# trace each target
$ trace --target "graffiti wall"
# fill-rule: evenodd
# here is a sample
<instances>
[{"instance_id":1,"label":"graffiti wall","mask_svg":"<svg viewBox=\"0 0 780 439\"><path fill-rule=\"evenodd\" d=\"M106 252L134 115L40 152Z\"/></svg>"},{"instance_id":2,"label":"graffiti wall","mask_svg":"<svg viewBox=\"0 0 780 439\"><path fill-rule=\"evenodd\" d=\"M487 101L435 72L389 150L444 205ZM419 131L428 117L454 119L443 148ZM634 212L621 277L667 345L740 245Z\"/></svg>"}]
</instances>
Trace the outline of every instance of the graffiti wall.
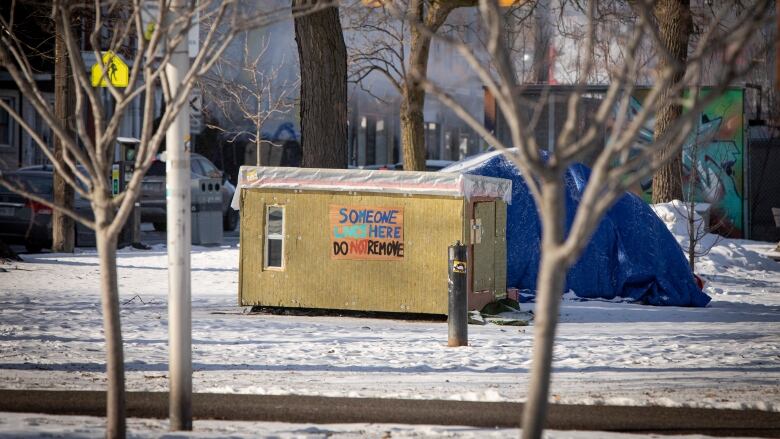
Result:
<instances>
[{"instance_id":1,"label":"graffiti wall","mask_svg":"<svg viewBox=\"0 0 780 439\"><path fill-rule=\"evenodd\" d=\"M683 148L683 194L687 199L690 195L697 202L711 203L710 224L714 232L731 237L744 237L744 231L744 154L745 150L744 123L744 92L740 89L730 89L705 109L700 116L697 129L692 132ZM637 189L646 201L650 202L652 198L652 180L647 180ZM652 123L644 128L638 142L652 142L653 129ZM640 109L644 93L638 92L632 99L632 113Z\"/></svg>"}]
</instances>

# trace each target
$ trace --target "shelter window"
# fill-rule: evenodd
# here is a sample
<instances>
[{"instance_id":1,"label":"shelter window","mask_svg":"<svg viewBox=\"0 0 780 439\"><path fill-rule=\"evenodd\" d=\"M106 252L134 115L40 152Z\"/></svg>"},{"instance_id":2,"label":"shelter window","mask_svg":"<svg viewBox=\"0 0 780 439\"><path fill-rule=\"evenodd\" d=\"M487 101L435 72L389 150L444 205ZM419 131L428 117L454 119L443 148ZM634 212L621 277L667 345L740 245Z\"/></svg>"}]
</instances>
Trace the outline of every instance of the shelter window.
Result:
<instances>
[{"instance_id":1,"label":"shelter window","mask_svg":"<svg viewBox=\"0 0 780 439\"><path fill-rule=\"evenodd\" d=\"M264 267L272 269L284 269L283 261L284 241L284 206L268 206L266 212L266 229L265 238Z\"/></svg>"}]
</instances>

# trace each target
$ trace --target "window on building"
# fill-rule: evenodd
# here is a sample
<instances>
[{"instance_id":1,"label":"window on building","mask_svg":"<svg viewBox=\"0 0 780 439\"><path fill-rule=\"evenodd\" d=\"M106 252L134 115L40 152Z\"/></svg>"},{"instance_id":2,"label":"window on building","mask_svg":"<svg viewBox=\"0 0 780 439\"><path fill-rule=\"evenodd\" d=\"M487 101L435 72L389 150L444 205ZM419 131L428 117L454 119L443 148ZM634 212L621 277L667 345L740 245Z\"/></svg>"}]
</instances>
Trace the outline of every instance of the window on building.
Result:
<instances>
[{"instance_id":1,"label":"window on building","mask_svg":"<svg viewBox=\"0 0 780 439\"><path fill-rule=\"evenodd\" d=\"M9 147L14 146L12 119L9 113L3 109L0 109L0 147ZM15 108L15 100L11 97L2 96L1 99L12 108Z\"/></svg>"},{"instance_id":2,"label":"window on building","mask_svg":"<svg viewBox=\"0 0 780 439\"><path fill-rule=\"evenodd\" d=\"M266 212L266 221L264 263L264 268L279 269L284 268L283 254L284 250L284 206L268 206Z\"/></svg>"}]
</instances>

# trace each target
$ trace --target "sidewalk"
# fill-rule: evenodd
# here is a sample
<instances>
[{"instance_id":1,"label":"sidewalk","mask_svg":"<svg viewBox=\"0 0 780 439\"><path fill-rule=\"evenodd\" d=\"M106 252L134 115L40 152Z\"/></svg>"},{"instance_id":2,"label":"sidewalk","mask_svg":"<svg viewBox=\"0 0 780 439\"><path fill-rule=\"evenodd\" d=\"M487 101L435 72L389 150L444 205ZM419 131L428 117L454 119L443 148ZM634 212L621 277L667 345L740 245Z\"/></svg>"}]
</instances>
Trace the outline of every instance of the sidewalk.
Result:
<instances>
[{"instance_id":1,"label":"sidewalk","mask_svg":"<svg viewBox=\"0 0 780 439\"><path fill-rule=\"evenodd\" d=\"M518 403L366 398L340 398L288 395L201 394L193 394L193 413L195 419L204 419L326 424L363 423L450 425L481 427L519 427L523 404ZM752 410L724 410L689 408L567 405L552 404L549 412L547 428L557 430L583 430L631 433L680 434L703 434L713 436L742 436L780 438L780 413ZM0 411L41 413L63 415L105 416L105 393L95 391L0 390ZM127 416L132 417L165 419L168 414L168 394L163 392L128 392L127 397Z\"/></svg>"}]
</instances>

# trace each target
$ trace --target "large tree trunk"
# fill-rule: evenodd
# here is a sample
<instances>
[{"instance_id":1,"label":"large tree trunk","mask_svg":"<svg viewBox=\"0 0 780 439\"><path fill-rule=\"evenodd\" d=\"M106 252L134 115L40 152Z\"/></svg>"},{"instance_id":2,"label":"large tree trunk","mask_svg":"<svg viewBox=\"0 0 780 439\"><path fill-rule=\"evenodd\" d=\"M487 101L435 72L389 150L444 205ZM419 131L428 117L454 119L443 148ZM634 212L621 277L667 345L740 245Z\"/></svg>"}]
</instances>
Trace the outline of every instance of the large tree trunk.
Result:
<instances>
[{"instance_id":1,"label":"large tree trunk","mask_svg":"<svg viewBox=\"0 0 780 439\"><path fill-rule=\"evenodd\" d=\"M340 21L338 7L330 7L314 13L294 17L296 41L298 48L301 77L301 99L300 103L301 125L302 162L303 167L346 168L348 158L347 139L347 54ZM292 5L294 9L317 3L303 0L293 0Z\"/></svg>"},{"instance_id":2,"label":"large tree trunk","mask_svg":"<svg viewBox=\"0 0 780 439\"><path fill-rule=\"evenodd\" d=\"M425 171L426 148L424 130L424 115L425 93L419 85L419 79L426 79L431 40L431 36L412 24L410 28L411 36L411 45L409 55L409 67L402 88L400 115L400 122L404 170L411 171ZM424 0L410 1L409 8L410 16L421 23L425 23ZM430 6L430 8L440 8L437 3ZM428 29L432 32L436 32L436 29Z\"/></svg>"},{"instance_id":3,"label":"large tree trunk","mask_svg":"<svg viewBox=\"0 0 780 439\"><path fill-rule=\"evenodd\" d=\"M543 222L541 258L536 287L536 309L534 325L534 338L531 377L522 420L522 438L527 439L539 439L544 428L548 405L548 398L552 367L554 340L560 304L568 268L558 251L564 239L565 223L565 205L564 186L562 181L544 183L542 190L541 218Z\"/></svg>"},{"instance_id":4,"label":"large tree trunk","mask_svg":"<svg viewBox=\"0 0 780 439\"><path fill-rule=\"evenodd\" d=\"M114 214L107 208L98 206L99 201L92 204L96 215L96 237L101 277L101 296L106 356L107 391L106 438L125 438L126 429L124 363L123 356L123 344L121 330L116 260L117 236L109 236L108 227Z\"/></svg>"},{"instance_id":5,"label":"large tree trunk","mask_svg":"<svg viewBox=\"0 0 780 439\"><path fill-rule=\"evenodd\" d=\"M424 0L410 1L409 12L413 19L424 25L430 33L425 32L416 25L410 26L411 40L408 71L402 89L400 115L404 170L425 171L426 149L424 127L424 115L425 93L420 86L420 80L427 78L427 71L431 41L431 33L435 33L444 22L451 11L456 7L463 5L452 2L432 2L426 12Z\"/></svg>"},{"instance_id":6,"label":"large tree trunk","mask_svg":"<svg viewBox=\"0 0 780 439\"><path fill-rule=\"evenodd\" d=\"M424 131L424 116L423 112L425 96L424 91L413 85L406 83L403 89L400 112L400 122L403 153L403 162L404 170L411 171L425 171L426 149Z\"/></svg>"},{"instance_id":7,"label":"large tree trunk","mask_svg":"<svg viewBox=\"0 0 780 439\"><path fill-rule=\"evenodd\" d=\"M426 149L424 127L424 116L425 92L420 86L420 81L427 78L427 70L432 37L445 22L450 13L458 7L473 6L477 3L473 0L455 0L426 2L422 0L414 0L409 3L409 15L428 29L426 33L417 25L410 26L411 38L408 69L405 80L402 86L402 91L400 115L404 170L425 170ZM424 4L429 4L427 11Z\"/></svg>"},{"instance_id":8,"label":"large tree trunk","mask_svg":"<svg viewBox=\"0 0 780 439\"><path fill-rule=\"evenodd\" d=\"M685 71L685 64L687 60L688 42L692 24L690 8L690 0L660 0L655 4L654 13L658 24L661 43L665 46L659 50L667 50L673 59L672 64L664 57L659 55L658 72L662 72L669 68L673 68L673 74L670 87L675 88L683 78ZM654 203L667 202L676 199L682 199L682 152L679 152L668 162L654 173L652 190ZM663 93L661 101L666 103L657 111L654 132L654 139L661 139L667 130L682 113L682 106L670 100L680 97ZM660 146L658 154L666 154L676 146L664 141Z\"/></svg>"},{"instance_id":9,"label":"large tree trunk","mask_svg":"<svg viewBox=\"0 0 780 439\"><path fill-rule=\"evenodd\" d=\"M55 115L59 120L64 122L71 116L70 105L71 86L67 54L63 38L64 32L61 20L56 20L55 41ZM54 209L52 217L52 252L73 252L75 243L75 228L73 219L62 213L59 209ZM59 206L72 209L74 201L74 190L66 182L58 172L54 172L53 185L54 202ZM55 135L54 142L54 150L55 160L62 162L64 153L61 139ZM66 122L64 126L70 126Z\"/></svg>"}]
</instances>

